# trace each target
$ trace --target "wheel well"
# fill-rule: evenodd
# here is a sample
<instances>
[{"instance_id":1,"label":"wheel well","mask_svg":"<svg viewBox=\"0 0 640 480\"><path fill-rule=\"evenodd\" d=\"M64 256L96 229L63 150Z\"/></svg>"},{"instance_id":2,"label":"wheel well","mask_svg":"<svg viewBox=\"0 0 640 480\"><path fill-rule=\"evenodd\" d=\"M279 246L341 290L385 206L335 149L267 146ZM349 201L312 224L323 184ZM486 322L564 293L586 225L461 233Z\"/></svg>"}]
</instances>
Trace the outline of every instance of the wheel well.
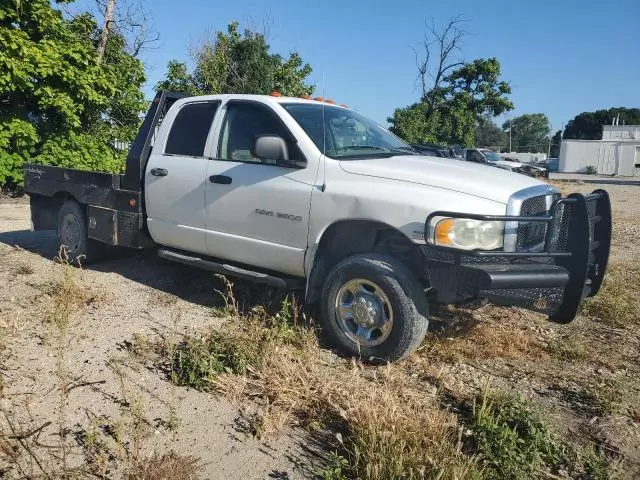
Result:
<instances>
[{"instance_id":1,"label":"wheel well","mask_svg":"<svg viewBox=\"0 0 640 480\"><path fill-rule=\"evenodd\" d=\"M379 222L363 220L350 220L335 223L328 227L321 237L314 257L308 284L307 295L307 303L313 303L319 299L324 280L331 269L343 259L355 254L371 252L382 253L389 255L404 263L422 284L426 284L426 275L422 268L422 253L417 245L397 229L389 225Z\"/></svg>"}]
</instances>

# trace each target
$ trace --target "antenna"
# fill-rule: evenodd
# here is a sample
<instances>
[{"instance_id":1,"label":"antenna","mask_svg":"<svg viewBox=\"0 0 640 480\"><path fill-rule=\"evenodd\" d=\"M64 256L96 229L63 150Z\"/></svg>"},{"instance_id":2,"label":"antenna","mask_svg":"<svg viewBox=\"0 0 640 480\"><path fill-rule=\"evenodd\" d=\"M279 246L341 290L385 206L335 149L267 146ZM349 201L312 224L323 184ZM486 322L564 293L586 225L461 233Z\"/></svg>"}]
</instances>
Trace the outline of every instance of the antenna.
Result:
<instances>
[{"instance_id":1,"label":"antenna","mask_svg":"<svg viewBox=\"0 0 640 480\"><path fill-rule=\"evenodd\" d=\"M325 110L325 104L324 100L322 102L322 123L323 133L322 166L322 171L323 179L321 189L323 193L326 189L326 133ZM322 82L322 95L323 99L325 98L325 73L323 69Z\"/></svg>"}]
</instances>

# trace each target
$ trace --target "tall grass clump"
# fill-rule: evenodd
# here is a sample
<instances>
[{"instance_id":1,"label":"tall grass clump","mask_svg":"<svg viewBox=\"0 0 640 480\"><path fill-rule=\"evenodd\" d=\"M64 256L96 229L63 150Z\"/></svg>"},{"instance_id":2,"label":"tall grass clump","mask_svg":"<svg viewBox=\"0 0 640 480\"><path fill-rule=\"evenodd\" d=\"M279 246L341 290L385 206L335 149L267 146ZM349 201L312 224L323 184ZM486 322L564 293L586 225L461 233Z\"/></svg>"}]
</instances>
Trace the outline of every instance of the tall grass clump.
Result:
<instances>
[{"instance_id":1,"label":"tall grass clump","mask_svg":"<svg viewBox=\"0 0 640 480\"><path fill-rule=\"evenodd\" d=\"M590 298L584 303L583 312L586 316L595 318L612 326L623 327L640 324L640 298L637 293L640 292L640 268L636 266L624 265L616 265L609 268L600 291L596 296Z\"/></svg>"}]
</instances>

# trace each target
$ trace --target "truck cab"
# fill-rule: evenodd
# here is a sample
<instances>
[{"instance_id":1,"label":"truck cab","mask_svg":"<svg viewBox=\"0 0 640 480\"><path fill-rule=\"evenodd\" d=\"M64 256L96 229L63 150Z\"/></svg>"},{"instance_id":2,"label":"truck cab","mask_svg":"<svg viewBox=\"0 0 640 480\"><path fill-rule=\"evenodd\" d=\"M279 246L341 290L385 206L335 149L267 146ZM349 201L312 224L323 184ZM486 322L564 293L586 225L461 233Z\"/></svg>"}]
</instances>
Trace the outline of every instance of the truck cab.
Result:
<instances>
[{"instance_id":1,"label":"truck cab","mask_svg":"<svg viewBox=\"0 0 640 480\"><path fill-rule=\"evenodd\" d=\"M270 95L221 95L190 97L158 92L129 154L123 176L36 165L25 165L25 191L30 194L34 229L57 228L59 241L73 260L94 260L102 244L156 249L162 258L282 288L301 289L308 304L317 305L323 328L339 350L377 362L404 358L420 344L427 330L430 303L461 304L483 297L496 304L515 305L545 313L554 322L572 321L583 298L597 293L606 269L611 233L610 207L606 191L561 198L559 191L547 183L501 169L450 159L423 156L382 126L347 108L323 101Z\"/></svg>"}]
</instances>

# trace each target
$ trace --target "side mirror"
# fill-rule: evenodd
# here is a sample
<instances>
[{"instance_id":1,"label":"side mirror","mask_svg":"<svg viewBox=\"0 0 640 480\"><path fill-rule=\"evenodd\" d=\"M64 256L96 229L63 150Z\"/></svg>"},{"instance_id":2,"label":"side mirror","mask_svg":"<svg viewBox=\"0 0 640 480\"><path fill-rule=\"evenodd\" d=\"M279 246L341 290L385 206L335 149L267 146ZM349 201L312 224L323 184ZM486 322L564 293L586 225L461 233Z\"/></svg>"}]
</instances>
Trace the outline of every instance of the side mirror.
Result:
<instances>
[{"instance_id":1,"label":"side mirror","mask_svg":"<svg viewBox=\"0 0 640 480\"><path fill-rule=\"evenodd\" d=\"M269 160L277 162L287 162L289 159L288 147L284 139L278 136L272 135L264 135L256 138L254 146L253 156L262 160Z\"/></svg>"}]
</instances>

